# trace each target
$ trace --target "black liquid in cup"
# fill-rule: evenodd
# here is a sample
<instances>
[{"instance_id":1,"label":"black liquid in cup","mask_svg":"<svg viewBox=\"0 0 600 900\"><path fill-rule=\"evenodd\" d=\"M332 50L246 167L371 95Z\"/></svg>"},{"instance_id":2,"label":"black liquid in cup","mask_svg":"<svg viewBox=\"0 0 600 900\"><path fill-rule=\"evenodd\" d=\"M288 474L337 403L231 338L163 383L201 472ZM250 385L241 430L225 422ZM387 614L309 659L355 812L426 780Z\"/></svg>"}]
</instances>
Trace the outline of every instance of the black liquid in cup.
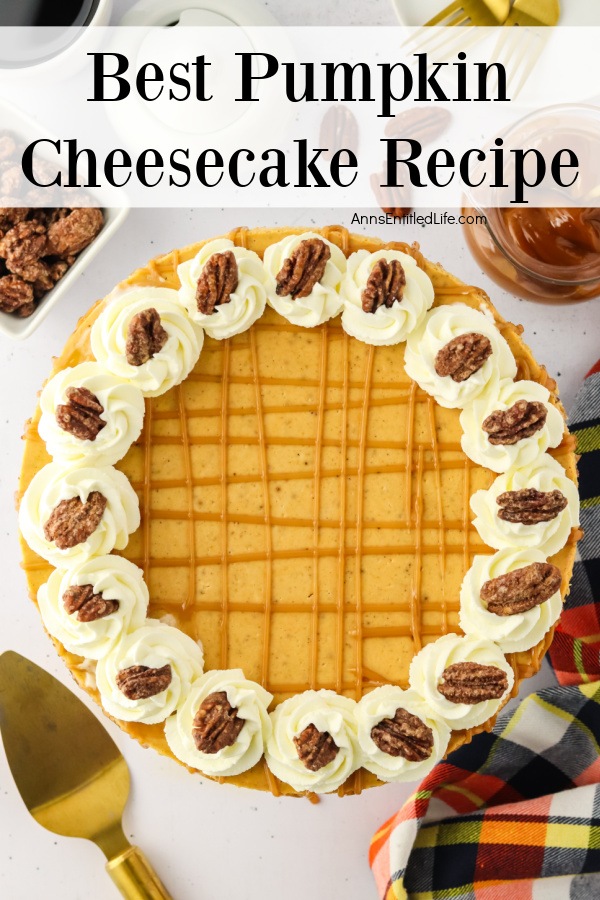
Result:
<instances>
[{"instance_id":1,"label":"black liquid in cup","mask_svg":"<svg viewBox=\"0 0 600 900\"><path fill-rule=\"evenodd\" d=\"M22 26L65 27L87 24L95 13L99 0L0 0L0 26Z\"/></svg>"}]
</instances>

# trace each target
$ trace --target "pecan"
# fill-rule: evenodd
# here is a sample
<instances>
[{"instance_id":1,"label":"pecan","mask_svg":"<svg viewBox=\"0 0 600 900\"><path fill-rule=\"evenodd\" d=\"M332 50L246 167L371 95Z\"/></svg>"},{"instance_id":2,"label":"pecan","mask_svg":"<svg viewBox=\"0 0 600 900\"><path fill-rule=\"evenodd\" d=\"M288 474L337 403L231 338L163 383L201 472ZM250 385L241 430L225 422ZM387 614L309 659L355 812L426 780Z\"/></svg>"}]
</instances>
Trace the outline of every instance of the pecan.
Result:
<instances>
[{"instance_id":1,"label":"pecan","mask_svg":"<svg viewBox=\"0 0 600 900\"><path fill-rule=\"evenodd\" d=\"M104 216L102 210L92 207L87 208L74 208L69 215L60 217L48 227L48 253L62 257L78 254L91 243L104 225Z\"/></svg>"},{"instance_id":2,"label":"pecan","mask_svg":"<svg viewBox=\"0 0 600 900\"><path fill-rule=\"evenodd\" d=\"M494 445L510 445L531 436L543 428L547 417L547 407L541 402L522 399L514 403L511 407L504 411L496 410L487 417L482 424L482 428L488 435L488 441Z\"/></svg>"},{"instance_id":3,"label":"pecan","mask_svg":"<svg viewBox=\"0 0 600 900\"><path fill-rule=\"evenodd\" d=\"M0 242L0 256L4 256L8 270L21 277L26 281L34 282L45 275L47 268L40 258L47 252L47 240L45 227L33 218L32 220L17 222L4 236Z\"/></svg>"},{"instance_id":4,"label":"pecan","mask_svg":"<svg viewBox=\"0 0 600 900\"><path fill-rule=\"evenodd\" d=\"M15 155L17 147L14 137L8 133L3 133L0 137L0 160L5 160Z\"/></svg>"},{"instance_id":5,"label":"pecan","mask_svg":"<svg viewBox=\"0 0 600 900\"><path fill-rule=\"evenodd\" d=\"M342 104L335 104L326 111L321 122L320 133L320 145L325 148L322 155L326 159L331 159L338 150L345 149L357 153L359 132L357 120L352 111L346 106Z\"/></svg>"},{"instance_id":6,"label":"pecan","mask_svg":"<svg viewBox=\"0 0 600 900\"><path fill-rule=\"evenodd\" d=\"M480 370L492 352L491 342L485 335L477 333L466 333L453 339L440 349L436 356L434 365L436 373L441 377L450 376L452 380L458 383L464 382L473 374Z\"/></svg>"},{"instance_id":7,"label":"pecan","mask_svg":"<svg viewBox=\"0 0 600 900\"><path fill-rule=\"evenodd\" d=\"M323 276L327 262L331 255L330 247L318 238L309 238L301 242L289 258L286 258L281 269L276 277L276 293L281 296L291 296L292 300L308 296L312 291L315 285Z\"/></svg>"},{"instance_id":8,"label":"pecan","mask_svg":"<svg viewBox=\"0 0 600 900\"><path fill-rule=\"evenodd\" d=\"M328 732L320 732L313 724L309 724L301 733L293 738L297 753L299 758L306 768L314 772L318 771L332 761L336 756L339 749Z\"/></svg>"},{"instance_id":9,"label":"pecan","mask_svg":"<svg viewBox=\"0 0 600 900\"><path fill-rule=\"evenodd\" d=\"M35 308L34 299L34 291L31 285L16 275L6 275L0 278L0 308L1 312L14 313L21 317L26 317L32 314Z\"/></svg>"},{"instance_id":10,"label":"pecan","mask_svg":"<svg viewBox=\"0 0 600 900\"><path fill-rule=\"evenodd\" d=\"M438 691L449 701L453 703L463 703L471 705L484 701L502 698L508 687L508 682L506 674L502 669L492 665L485 665L469 661L449 665L442 674L442 680L438 687Z\"/></svg>"},{"instance_id":11,"label":"pecan","mask_svg":"<svg viewBox=\"0 0 600 900\"><path fill-rule=\"evenodd\" d=\"M112 599L105 599L101 593L94 593L93 584L73 585L66 590L62 597L64 608L69 615L76 613L77 620L81 622L91 622L109 615L116 611L119 607L119 601Z\"/></svg>"},{"instance_id":12,"label":"pecan","mask_svg":"<svg viewBox=\"0 0 600 900\"><path fill-rule=\"evenodd\" d=\"M422 761L430 757L434 746L433 732L421 719L401 708L397 708L393 718L385 718L371 729L371 738L381 751L393 757L401 756L411 762Z\"/></svg>"},{"instance_id":13,"label":"pecan","mask_svg":"<svg viewBox=\"0 0 600 900\"><path fill-rule=\"evenodd\" d=\"M107 500L100 492L95 491L90 493L85 504L77 497L62 501L54 508L43 529L46 540L54 542L59 550L68 549L86 541L89 536L94 533L101 520L107 505Z\"/></svg>"},{"instance_id":14,"label":"pecan","mask_svg":"<svg viewBox=\"0 0 600 900\"><path fill-rule=\"evenodd\" d=\"M5 195L15 195L19 197L23 176L20 166L14 165L13 166L5 169L0 177L0 191Z\"/></svg>"},{"instance_id":15,"label":"pecan","mask_svg":"<svg viewBox=\"0 0 600 900\"><path fill-rule=\"evenodd\" d=\"M362 308L366 313L375 313L378 308L383 305L387 308L391 308L394 302L402 302L403 290L406 283L406 278L404 270L400 262L395 259L388 261L380 258L373 267L361 296Z\"/></svg>"},{"instance_id":16,"label":"pecan","mask_svg":"<svg viewBox=\"0 0 600 900\"><path fill-rule=\"evenodd\" d=\"M206 697L199 707L194 718L192 729L192 736L197 749L202 752L212 754L235 743L246 721L237 716L238 709L230 705L225 691L218 691L210 694Z\"/></svg>"},{"instance_id":17,"label":"pecan","mask_svg":"<svg viewBox=\"0 0 600 900\"><path fill-rule=\"evenodd\" d=\"M412 108L400 113L388 122L385 128L385 136L391 138L414 139L423 144L439 139L451 121L451 112L441 107L424 107L420 106Z\"/></svg>"},{"instance_id":18,"label":"pecan","mask_svg":"<svg viewBox=\"0 0 600 900\"><path fill-rule=\"evenodd\" d=\"M513 523L534 524L553 520L567 505L567 500L560 490L554 490L545 492L532 488L503 492L496 498L496 502L499 507L498 515L500 519Z\"/></svg>"},{"instance_id":19,"label":"pecan","mask_svg":"<svg viewBox=\"0 0 600 900\"><path fill-rule=\"evenodd\" d=\"M155 308L149 308L133 316L129 324L126 346L126 359L129 364L137 367L142 365L159 352L164 346L168 339L168 335L161 323L160 316Z\"/></svg>"},{"instance_id":20,"label":"pecan","mask_svg":"<svg viewBox=\"0 0 600 900\"><path fill-rule=\"evenodd\" d=\"M143 665L135 665L119 671L116 676L116 684L127 699L134 700L145 699L157 695L168 688L172 679L172 671L169 663L159 668L154 668Z\"/></svg>"},{"instance_id":21,"label":"pecan","mask_svg":"<svg viewBox=\"0 0 600 900\"><path fill-rule=\"evenodd\" d=\"M481 586L481 599L486 603L488 611L500 616L506 616L524 613L552 597L560 588L562 578L560 570L552 564L536 562L487 581Z\"/></svg>"},{"instance_id":22,"label":"pecan","mask_svg":"<svg viewBox=\"0 0 600 900\"><path fill-rule=\"evenodd\" d=\"M56 411L56 419L60 428L81 440L94 441L98 434L107 424L100 416L104 412L104 408L95 395L85 387L69 387L66 392L68 403L63 405L58 405Z\"/></svg>"},{"instance_id":23,"label":"pecan","mask_svg":"<svg viewBox=\"0 0 600 900\"><path fill-rule=\"evenodd\" d=\"M402 218L406 216L411 212L412 206L412 198L410 186L387 186L381 182L387 182L387 173L385 168L379 173L373 173L370 177L370 185L375 198L382 211L391 216Z\"/></svg>"},{"instance_id":24,"label":"pecan","mask_svg":"<svg viewBox=\"0 0 600 900\"><path fill-rule=\"evenodd\" d=\"M16 224L25 220L29 214L30 210L31 209L22 207L11 206L7 207L0 207L0 232L2 236Z\"/></svg>"},{"instance_id":25,"label":"pecan","mask_svg":"<svg viewBox=\"0 0 600 900\"><path fill-rule=\"evenodd\" d=\"M214 312L216 306L230 302L232 294L237 288L239 276L235 254L231 250L213 254L205 264L197 283L196 302L198 310L203 314L210 315Z\"/></svg>"}]
</instances>

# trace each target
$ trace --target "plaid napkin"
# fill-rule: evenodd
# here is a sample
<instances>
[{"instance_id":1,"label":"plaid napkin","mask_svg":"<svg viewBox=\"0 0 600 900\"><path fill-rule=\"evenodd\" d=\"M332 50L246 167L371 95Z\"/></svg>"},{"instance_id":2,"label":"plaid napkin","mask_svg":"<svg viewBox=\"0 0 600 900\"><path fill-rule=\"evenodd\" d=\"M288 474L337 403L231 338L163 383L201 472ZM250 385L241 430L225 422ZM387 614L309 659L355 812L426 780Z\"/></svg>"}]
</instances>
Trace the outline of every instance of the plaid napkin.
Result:
<instances>
[{"instance_id":1,"label":"plaid napkin","mask_svg":"<svg viewBox=\"0 0 600 900\"><path fill-rule=\"evenodd\" d=\"M579 543L571 589L549 656L562 687L550 687L526 698L514 712L500 715L492 733L483 734L439 763L400 810L373 837L369 857L381 900L550 900L599 900L600 888L600 361L588 376L578 396L570 418L570 429L577 434L584 537Z\"/></svg>"}]
</instances>

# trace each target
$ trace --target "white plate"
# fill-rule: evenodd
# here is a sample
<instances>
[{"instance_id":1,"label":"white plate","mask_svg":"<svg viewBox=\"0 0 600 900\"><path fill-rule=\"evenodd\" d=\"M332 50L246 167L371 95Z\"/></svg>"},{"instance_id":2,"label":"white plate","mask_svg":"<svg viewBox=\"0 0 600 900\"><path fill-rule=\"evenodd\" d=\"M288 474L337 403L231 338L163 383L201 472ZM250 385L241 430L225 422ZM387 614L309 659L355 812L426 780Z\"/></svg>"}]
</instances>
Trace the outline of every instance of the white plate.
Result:
<instances>
[{"instance_id":1,"label":"white plate","mask_svg":"<svg viewBox=\"0 0 600 900\"><path fill-rule=\"evenodd\" d=\"M0 333L16 340L26 339L38 327L51 310L70 289L87 266L121 226L130 211L126 208L111 208L104 205L99 197L99 204L104 211L105 223L102 229L90 245L81 252L67 272L37 305L31 316L22 319L12 314L0 312ZM12 132L17 136L29 141L43 137L52 137L39 125L15 107L3 102L0 106L0 120L2 129Z\"/></svg>"},{"instance_id":2,"label":"white plate","mask_svg":"<svg viewBox=\"0 0 600 900\"><path fill-rule=\"evenodd\" d=\"M394 9L398 19L402 24L412 26L419 26L441 11L445 6L449 5L450 0L391 0ZM561 17L559 21L559 25L600 25L600 2L588 0L561 0Z\"/></svg>"}]
</instances>

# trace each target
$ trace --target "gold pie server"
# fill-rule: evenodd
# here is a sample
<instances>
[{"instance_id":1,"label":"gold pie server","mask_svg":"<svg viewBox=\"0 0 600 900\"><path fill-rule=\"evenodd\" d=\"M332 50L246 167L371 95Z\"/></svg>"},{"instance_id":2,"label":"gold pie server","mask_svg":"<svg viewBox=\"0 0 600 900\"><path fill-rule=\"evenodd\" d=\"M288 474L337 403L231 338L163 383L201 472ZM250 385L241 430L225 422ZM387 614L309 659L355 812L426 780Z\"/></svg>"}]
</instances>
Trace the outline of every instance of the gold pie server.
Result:
<instances>
[{"instance_id":1,"label":"gold pie server","mask_svg":"<svg viewBox=\"0 0 600 900\"><path fill-rule=\"evenodd\" d=\"M122 830L121 817L129 793L130 781L126 762L107 731L81 701L50 674L13 650L0 654L0 728L7 758L15 783L28 810L38 823L52 832L65 836L86 838L97 844L107 858L106 869L123 896L129 900L172 900L139 848L130 845Z\"/></svg>"}]
</instances>

